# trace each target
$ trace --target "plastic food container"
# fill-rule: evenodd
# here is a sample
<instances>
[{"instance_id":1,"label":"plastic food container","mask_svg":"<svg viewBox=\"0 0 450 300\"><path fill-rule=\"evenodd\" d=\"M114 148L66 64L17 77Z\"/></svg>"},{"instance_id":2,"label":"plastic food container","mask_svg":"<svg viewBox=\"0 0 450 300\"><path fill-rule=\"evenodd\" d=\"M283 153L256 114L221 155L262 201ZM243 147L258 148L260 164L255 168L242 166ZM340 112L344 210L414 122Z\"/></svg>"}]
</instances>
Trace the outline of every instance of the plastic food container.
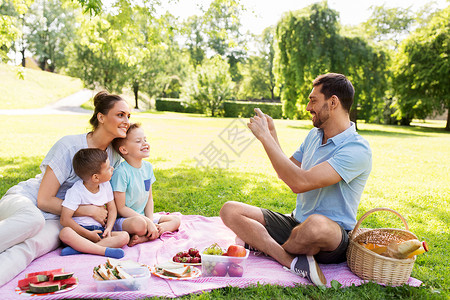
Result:
<instances>
[{"instance_id":1,"label":"plastic food container","mask_svg":"<svg viewBox=\"0 0 450 300\"><path fill-rule=\"evenodd\" d=\"M97 292L108 292L131 291L136 291L145 289L148 285L148 281L151 275L150 270L146 267L139 267L137 268L124 268L124 271L134 277L129 279L105 280L95 280Z\"/></svg>"},{"instance_id":2,"label":"plastic food container","mask_svg":"<svg viewBox=\"0 0 450 300\"><path fill-rule=\"evenodd\" d=\"M201 257L202 267L202 272L203 276L216 276L223 277L227 276L232 277L242 277L245 271L246 265L246 261L248 257L250 251L246 249L246 257L236 257L216 255L211 255L200 253Z\"/></svg>"}]
</instances>

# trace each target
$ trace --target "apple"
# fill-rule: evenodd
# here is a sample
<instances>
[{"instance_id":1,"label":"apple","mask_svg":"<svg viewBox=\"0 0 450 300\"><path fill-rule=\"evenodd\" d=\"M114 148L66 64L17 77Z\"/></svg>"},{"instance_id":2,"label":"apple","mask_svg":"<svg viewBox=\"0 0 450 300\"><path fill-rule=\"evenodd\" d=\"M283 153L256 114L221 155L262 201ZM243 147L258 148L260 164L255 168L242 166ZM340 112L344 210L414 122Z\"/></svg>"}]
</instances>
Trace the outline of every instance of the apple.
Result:
<instances>
[{"instance_id":1,"label":"apple","mask_svg":"<svg viewBox=\"0 0 450 300\"><path fill-rule=\"evenodd\" d=\"M230 277L242 277L243 275L244 270L242 266L240 264L232 263L231 263L228 269L228 273Z\"/></svg>"},{"instance_id":2,"label":"apple","mask_svg":"<svg viewBox=\"0 0 450 300\"><path fill-rule=\"evenodd\" d=\"M220 262L216 264L212 272L213 277L214 276L218 276L222 277L226 275L227 273L228 265L226 263L222 263Z\"/></svg>"},{"instance_id":3,"label":"apple","mask_svg":"<svg viewBox=\"0 0 450 300\"><path fill-rule=\"evenodd\" d=\"M237 245L230 245L227 250L227 254L228 256L239 257L245 257L246 255L246 250L243 246Z\"/></svg>"}]
</instances>

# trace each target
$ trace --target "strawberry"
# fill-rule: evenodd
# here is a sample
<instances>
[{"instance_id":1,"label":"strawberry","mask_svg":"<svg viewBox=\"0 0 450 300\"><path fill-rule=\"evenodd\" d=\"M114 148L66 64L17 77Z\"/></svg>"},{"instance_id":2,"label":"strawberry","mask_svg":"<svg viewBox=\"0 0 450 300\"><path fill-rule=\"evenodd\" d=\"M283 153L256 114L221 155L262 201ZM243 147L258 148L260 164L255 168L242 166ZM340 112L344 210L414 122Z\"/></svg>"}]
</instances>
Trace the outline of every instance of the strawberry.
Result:
<instances>
[{"instance_id":1,"label":"strawberry","mask_svg":"<svg viewBox=\"0 0 450 300\"><path fill-rule=\"evenodd\" d=\"M190 248L188 251L189 255L193 257L198 256L196 255L200 252L195 248Z\"/></svg>"}]
</instances>

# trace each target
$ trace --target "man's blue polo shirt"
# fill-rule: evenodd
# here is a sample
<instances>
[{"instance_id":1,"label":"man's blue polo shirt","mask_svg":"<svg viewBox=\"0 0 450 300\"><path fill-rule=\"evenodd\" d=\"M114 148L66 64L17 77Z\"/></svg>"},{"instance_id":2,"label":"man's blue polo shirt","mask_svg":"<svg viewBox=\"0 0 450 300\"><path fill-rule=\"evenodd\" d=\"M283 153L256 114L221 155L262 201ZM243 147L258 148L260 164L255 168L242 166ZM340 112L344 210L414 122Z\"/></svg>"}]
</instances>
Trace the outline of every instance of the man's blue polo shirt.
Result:
<instances>
[{"instance_id":1,"label":"man's blue polo shirt","mask_svg":"<svg viewBox=\"0 0 450 300\"><path fill-rule=\"evenodd\" d=\"M361 197L364 188L370 173L372 164L372 154L368 142L357 133L355 128L355 124L351 121L351 126L343 132L329 139L326 144L322 144L323 136L323 129L313 128L299 148L293 155L294 159L301 163L301 168L307 170L323 162L328 162L341 177L343 180L333 185L297 194L297 203L296 208L293 213L295 217L299 222L303 222L306 218L312 214L321 214L340 224L345 230L349 230L353 229L356 223L356 218L357 210Z\"/></svg>"}]
</instances>

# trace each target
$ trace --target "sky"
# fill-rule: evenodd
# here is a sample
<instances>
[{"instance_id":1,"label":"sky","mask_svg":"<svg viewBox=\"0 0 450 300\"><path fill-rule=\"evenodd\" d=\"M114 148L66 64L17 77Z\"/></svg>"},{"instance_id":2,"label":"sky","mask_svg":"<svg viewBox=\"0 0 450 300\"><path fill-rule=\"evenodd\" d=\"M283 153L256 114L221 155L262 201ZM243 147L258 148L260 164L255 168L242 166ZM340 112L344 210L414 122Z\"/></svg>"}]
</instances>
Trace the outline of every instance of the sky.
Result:
<instances>
[{"instance_id":1,"label":"sky","mask_svg":"<svg viewBox=\"0 0 450 300\"><path fill-rule=\"evenodd\" d=\"M305 7L321 0L241 0L240 3L244 5L247 9L241 21L245 32L248 30L254 34L260 34L266 27L277 24L284 12L289 11L294 11ZM426 0L392 0L388 1L378 0L328 0L329 7L338 11L340 15L340 20L342 25L355 25L365 21L370 17L369 7L384 5L389 8L398 7L406 8L411 6L415 10L419 9L425 4L432 1ZM193 15L201 15L200 5L207 9L212 0L178 0L178 2L170 4L165 4L164 8L172 14L182 20ZM436 0L437 6L442 9L450 3L445 0Z\"/></svg>"}]
</instances>

